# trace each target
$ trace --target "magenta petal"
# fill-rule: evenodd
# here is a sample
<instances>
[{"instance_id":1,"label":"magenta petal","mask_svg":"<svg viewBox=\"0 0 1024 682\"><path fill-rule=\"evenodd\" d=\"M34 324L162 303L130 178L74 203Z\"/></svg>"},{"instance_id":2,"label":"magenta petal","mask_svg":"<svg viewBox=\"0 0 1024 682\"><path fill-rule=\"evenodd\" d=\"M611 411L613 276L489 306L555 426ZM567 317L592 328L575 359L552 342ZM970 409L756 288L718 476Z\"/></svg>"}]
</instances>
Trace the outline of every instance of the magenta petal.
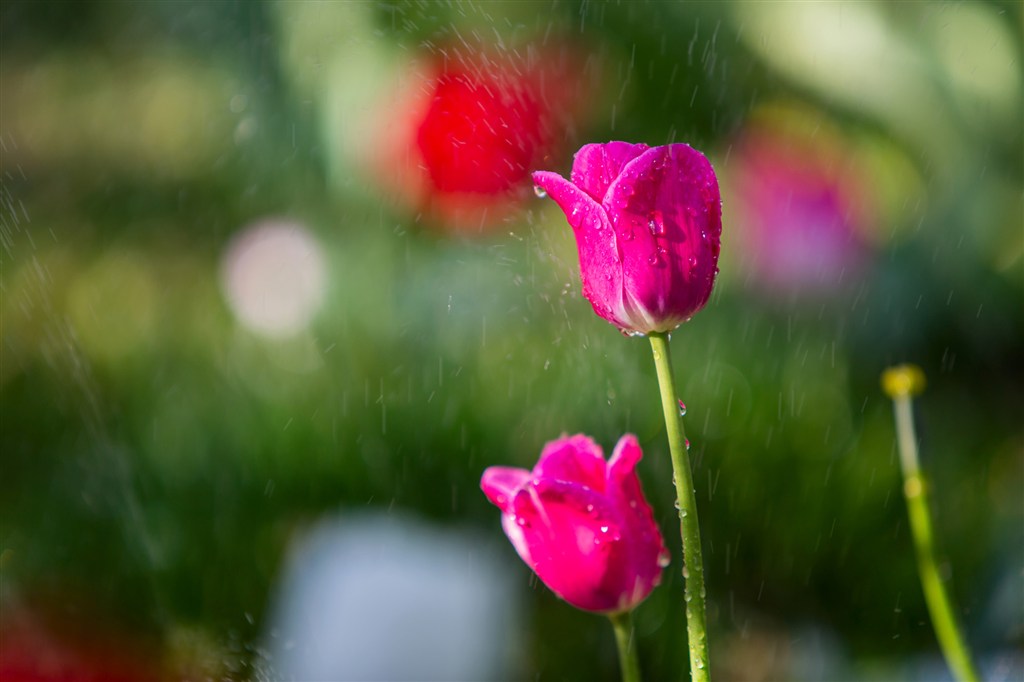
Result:
<instances>
[{"instance_id":1,"label":"magenta petal","mask_svg":"<svg viewBox=\"0 0 1024 682\"><path fill-rule=\"evenodd\" d=\"M623 316L623 287L622 268L616 236L604 208L581 189L555 173L539 171L532 174L534 182L545 190L563 211L575 234L579 255L584 296L590 301L596 313L603 318L617 325Z\"/></svg>"},{"instance_id":2,"label":"magenta petal","mask_svg":"<svg viewBox=\"0 0 1024 682\"><path fill-rule=\"evenodd\" d=\"M573 482L600 492L605 491L607 464L604 458L602 449L591 439L583 435L569 436L547 443L532 474L537 478Z\"/></svg>"},{"instance_id":3,"label":"magenta petal","mask_svg":"<svg viewBox=\"0 0 1024 682\"><path fill-rule=\"evenodd\" d=\"M650 147L644 144L634 144L616 141L605 144L587 144L575 154L571 178L572 183L581 188L599 203L605 198L608 188L628 162L640 155Z\"/></svg>"},{"instance_id":4,"label":"magenta petal","mask_svg":"<svg viewBox=\"0 0 1024 682\"><path fill-rule=\"evenodd\" d=\"M609 189L603 204L617 232L633 233L634 239L622 243L623 305L634 329L644 332L672 330L703 307L711 293L717 269L721 229L721 205L717 181L709 163L703 155L683 143L650 149L628 163Z\"/></svg>"},{"instance_id":5,"label":"magenta petal","mask_svg":"<svg viewBox=\"0 0 1024 682\"><path fill-rule=\"evenodd\" d=\"M520 468L493 466L485 470L481 479L481 488L489 500L496 506L504 512L511 511L511 503L517 492L530 480L531 472Z\"/></svg>"},{"instance_id":6,"label":"magenta petal","mask_svg":"<svg viewBox=\"0 0 1024 682\"><path fill-rule=\"evenodd\" d=\"M593 199L580 188L556 173L547 171L536 171L532 175L535 184L540 187L557 203L564 213L570 225L578 235L581 230L601 230L601 225L593 225L594 213L603 213L600 202Z\"/></svg>"},{"instance_id":7,"label":"magenta petal","mask_svg":"<svg viewBox=\"0 0 1024 682\"><path fill-rule=\"evenodd\" d=\"M639 491L639 484L636 477L635 468L642 458L643 454L636 437L632 434L625 434L620 438L610 459L607 466L607 473L609 481L609 493L621 490L623 482L631 480L635 483L637 491Z\"/></svg>"},{"instance_id":8,"label":"magenta petal","mask_svg":"<svg viewBox=\"0 0 1024 682\"><path fill-rule=\"evenodd\" d=\"M600 447L585 435L564 437L548 444L533 472L505 467L491 467L485 472L481 485L491 501L503 509L502 527L521 558L553 592L580 609L609 613L629 610L641 602L660 581L662 568L669 559L651 509L644 498L634 467L643 456L635 437L628 434L621 439L610 462L604 462Z\"/></svg>"},{"instance_id":9,"label":"magenta petal","mask_svg":"<svg viewBox=\"0 0 1024 682\"><path fill-rule=\"evenodd\" d=\"M635 539L650 539L651 534L657 535L660 544L660 535L657 530L650 507L644 498L635 467L642 457L642 451L634 435L626 434L619 440L609 464L607 494L613 501L613 505L622 510L624 519L636 532Z\"/></svg>"},{"instance_id":10,"label":"magenta petal","mask_svg":"<svg viewBox=\"0 0 1024 682\"><path fill-rule=\"evenodd\" d=\"M687 320L707 303L716 277L721 233L721 201L714 171L704 156L683 143L651 148L641 144L611 142L583 146L575 157L571 182L551 172L535 172L533 178L560 205L576 235L584 294L599 315L628 333L668 332Z\"/></svg>"},{"instance_id":11,"label":"magenta petal","mask_svg":"<svg viewBox=\"0 0 1024 682\"><path fill-rule=\"evenodd\" d=\"M618 611L623 589L620 580L622 572L617 565L622 559L620 548L622 540L616 512L603 496L585 487L566 482L541 480L521 490L514 500L515 522L521 532L527 555L520 553L549 588L574 606L593 611Z\"/></svg>"},{"instance_id":12,"label":"magenta petal","mask_svg":"<svg viewBox=\"0 0 1024 682\"><path fill-rule=\"evenodd\" d=\"M629 540L634 570L640 582L651 586L659 584L662 566L667 564L669 556L651 509L644 496L635 469L636 465L642 458L642 451L635 436L627 434L620 439L609 462L607 495L620 512L624 530L623 536Z\"/></svg>"}]
</instances>

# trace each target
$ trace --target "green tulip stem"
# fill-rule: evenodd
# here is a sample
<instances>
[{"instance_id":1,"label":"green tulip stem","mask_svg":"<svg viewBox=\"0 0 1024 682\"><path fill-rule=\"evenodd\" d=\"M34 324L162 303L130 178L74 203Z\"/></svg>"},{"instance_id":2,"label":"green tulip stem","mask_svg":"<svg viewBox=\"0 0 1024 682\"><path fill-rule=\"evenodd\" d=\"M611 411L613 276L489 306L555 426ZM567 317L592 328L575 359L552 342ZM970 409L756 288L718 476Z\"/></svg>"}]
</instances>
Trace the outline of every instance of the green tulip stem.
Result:
<instances>
[{"instance_id":1,"label":"green tulip stem","mask_svg":"<svg viewBox=\"0 0 1024 682\"><path fill-rule=\"evenodd\" d=\"M980 677L972 661L970 652L954 614L952 599L939 570L926 482L919 465L918 448L912 412L912 395L923 390L924 378L920 370L912 366L901 366L888 370L883 377L883 387L893 400L899 453L903 478L903 488L923 591L936 635L947 662L956 679L962 682L978 682Z\"/></svg>"},{"instance_id":2,"label":"green tulip stem","mask_svg":"<svg viewBox=\"0 0 1024 682\"><path fill-rule=\"evenodd\" d=\"M620 661L623 682L640 682L641 678L634 637L632 611L628 611L608 615L614 630Z\"/></svg>"},{"instance_id":3,"label":"green tulip stem","mask_svg":"<svg viewBox=\"0 0 1024 682\"><path fill-rule=\"evenodd\" d=\"M674 385L667 333L649 333L657 373L666 426L677 497L684 559L682 570L690 662L691 679L695 682L708 682L710 678L707 637L704 575L697 507L692 474L688 454L688 447Z\"/></svg>"}]
</instances>

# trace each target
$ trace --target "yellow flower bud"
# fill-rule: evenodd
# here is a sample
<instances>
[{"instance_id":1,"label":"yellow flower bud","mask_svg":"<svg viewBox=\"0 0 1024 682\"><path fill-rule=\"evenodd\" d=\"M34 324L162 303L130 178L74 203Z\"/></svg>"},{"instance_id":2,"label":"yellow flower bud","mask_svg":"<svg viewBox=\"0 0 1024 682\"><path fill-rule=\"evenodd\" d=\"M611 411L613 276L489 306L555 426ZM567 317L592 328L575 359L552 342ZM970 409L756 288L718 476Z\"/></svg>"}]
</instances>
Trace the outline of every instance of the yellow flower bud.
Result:
<instances>
[{"instance_id":1,"label":"yellow flower bud","mask_svg":"<svg viewBox=\"0 0 1024 682\"><path fill-rule=\"evenodd\" d=\"M884 392L892 399L914 396L920 394L926 386L925 376L920 367L912 364L903 364L886 369L881 376L881 385Z\"/></svg>"}]
</instances>

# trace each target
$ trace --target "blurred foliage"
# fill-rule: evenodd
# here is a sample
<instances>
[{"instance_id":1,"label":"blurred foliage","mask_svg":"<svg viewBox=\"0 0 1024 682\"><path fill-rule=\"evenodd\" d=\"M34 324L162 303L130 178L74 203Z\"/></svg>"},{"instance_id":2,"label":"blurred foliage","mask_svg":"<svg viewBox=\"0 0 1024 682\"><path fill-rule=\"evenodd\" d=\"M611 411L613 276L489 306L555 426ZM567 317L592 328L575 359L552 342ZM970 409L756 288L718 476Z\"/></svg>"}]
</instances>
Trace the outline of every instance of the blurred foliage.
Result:
<instances>
[{"instance_id":1,"label":"blurred foliage","mask_svg":"<svg viewBox=\"0 0 1024 682\"><path fill-rule=\"evenodd\" d=\"M625 430L637 433L647 453L640 474L679 567L667 450L647 343L619 336L581 297L572 236L552 202L528 200L488 229L454 236L374 183L331 102L372 103L412 59L460 42L515 52L562 39L581 51L597 90L550 168L567 171L571 149L595 140L686 141L707 152L722 176L725 229L721 280L709 307L673 335L677 377L686 404L707 562L713 654L725 678L763 669L765 677L802 676L800 649L811 633L832 643L835 675L905 674L907 662L936 652L907 534L889 403L877 386L882 368L905 359L926 368L930 388L917 402L941 538L969 637L983 660L1024 644L1020 604L1008 614L999 603L1024 561L1024 430L1024 220L1022 138L1022 15L1020 3L770 3L409 2L374 3L6 2L0 7L0 74L2 354L0 365L0 598L59 603L67 611L93 610L162 641L171 665L229 657L231 675L252 677L269 597L290 540L301 527L333 509L400 508L448 524L500 533L497 513L477 490L481 470L494 463L531 467L544 442L564 432L586 432L609 449ZM879 219L867 227L870 261L836 291L773 293L733 268L743 247L729 226L733 142L752 118L771 108L810 138L824 122L864 164ZM264 338L237 323L221 287L223 253L233 235L268 215L298 220L317 238L328 267L327 301L307 329L289 338ZM546 679L617 679L611 633L602 619L569 609L521 569L522 595L533 605L522 669ZM642 665L650 680L678 678L685 659L681 580L674 569L637 614ZM375 75L346 81L346 62ZM847 34L834 33L842 10Z\"/></svg>"}]
</instances>

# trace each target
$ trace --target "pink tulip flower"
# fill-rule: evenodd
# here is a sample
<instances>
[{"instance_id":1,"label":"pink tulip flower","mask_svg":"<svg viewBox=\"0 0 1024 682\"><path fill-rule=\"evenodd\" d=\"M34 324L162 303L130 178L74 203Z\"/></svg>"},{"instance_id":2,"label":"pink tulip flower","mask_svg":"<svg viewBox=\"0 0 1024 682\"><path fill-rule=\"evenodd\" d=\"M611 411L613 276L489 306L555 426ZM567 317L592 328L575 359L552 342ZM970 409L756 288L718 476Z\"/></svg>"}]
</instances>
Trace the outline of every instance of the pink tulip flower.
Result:
<instances>
[{"instance_id":1,"label":"pink tulip flower","mask_svg":"<svg viewBox=\"0 0 1024 682\"><path fill-rule=\"evenodd\" d=\"M663 567L668 565L669 556L651 510L643 495L635 469L643 454L635 436L627 434L620 439L610 460L606 462L601 447L583 434L548 442L532 472L523 469L497 466L485 470L480 485L489 500L502 510L502 526L520 556L555 594L579 609L612 614L633 609L659 584Z\"/></svg>"},{"instance_id":2,"label":"pink tulip flower","mask_svg":"<svg viewBox=\"0 0 1024 682\"><path fill-rule=\"evenodd\" d=\"M630 335L672 331L703 307L711 294L716 274L721 232L721 202L717 179L705 156L683 143L657 147L621 142L585 145L576 153L570 181L550 171L533 172L533 181L559 204L576 236L584 292L597 314Z\"/></svg>"}]
</instances>

